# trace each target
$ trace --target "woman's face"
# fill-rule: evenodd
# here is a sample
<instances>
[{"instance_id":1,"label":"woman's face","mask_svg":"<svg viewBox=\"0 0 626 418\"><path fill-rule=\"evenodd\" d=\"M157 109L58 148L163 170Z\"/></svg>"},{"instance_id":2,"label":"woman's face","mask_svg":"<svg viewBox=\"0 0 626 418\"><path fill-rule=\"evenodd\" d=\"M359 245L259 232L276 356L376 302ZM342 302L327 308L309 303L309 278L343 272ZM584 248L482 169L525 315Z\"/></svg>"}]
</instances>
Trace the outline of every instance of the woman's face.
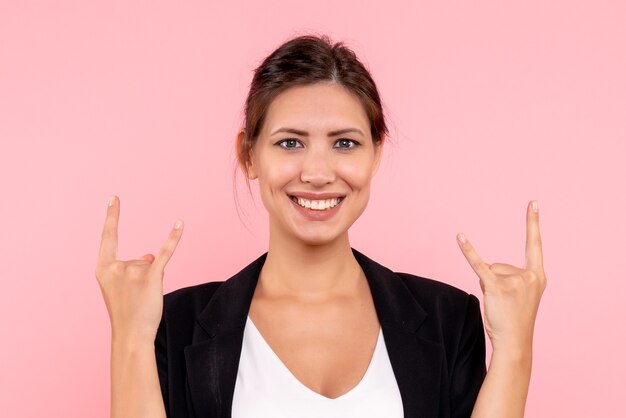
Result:
<instances>
[{"instance_id":1,"label":"woman's face","mask_svg":"<svg viewBox=\"0 0 626 418\"><path fill-rule=\"evenodd\" d=\"M372 140L369 121L359 100L341 86L333 83L293 87L283 92L274 99L269 108L261 131L252 151L249 179L258 179L261 196L270 218L270 230L274 233L289 234L308 244L317 245L332 241L345 233L366 208L369 198L371 180L378 167L383 145L375 146Z\"/></svg>"}]
</instances>

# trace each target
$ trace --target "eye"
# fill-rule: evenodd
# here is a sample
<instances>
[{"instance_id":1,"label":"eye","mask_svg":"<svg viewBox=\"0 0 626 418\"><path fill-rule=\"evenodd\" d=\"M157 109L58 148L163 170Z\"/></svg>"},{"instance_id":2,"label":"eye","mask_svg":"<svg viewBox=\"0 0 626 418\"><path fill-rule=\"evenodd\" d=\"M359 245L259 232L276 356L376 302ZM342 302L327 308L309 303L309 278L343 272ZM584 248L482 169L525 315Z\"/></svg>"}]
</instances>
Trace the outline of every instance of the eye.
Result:
<instances>
[{"instance_id":1,"label":"eye","mask_svg":"<svg viewBox=\"0 0 626 418\"><path fill-rule=\"evenodd\" d=\"M294 149L298 147L294 146L300 142L296 139L289 138L280 141L275 144L276 145L286 149ZM284 143L286 144L286 146L280 145Z\"/></svg>"},{"instance_id":2,"label":"eye","mask_svg":"<svg viewBox=\"0 0 626 418\"><path fill-rule=\"evenodd\" d=\"M342 138L337 141L336 144L340 144L339 148L347 149L354 148L361 145L359 142L349 139Z\"/></svg>"}]
</instances>

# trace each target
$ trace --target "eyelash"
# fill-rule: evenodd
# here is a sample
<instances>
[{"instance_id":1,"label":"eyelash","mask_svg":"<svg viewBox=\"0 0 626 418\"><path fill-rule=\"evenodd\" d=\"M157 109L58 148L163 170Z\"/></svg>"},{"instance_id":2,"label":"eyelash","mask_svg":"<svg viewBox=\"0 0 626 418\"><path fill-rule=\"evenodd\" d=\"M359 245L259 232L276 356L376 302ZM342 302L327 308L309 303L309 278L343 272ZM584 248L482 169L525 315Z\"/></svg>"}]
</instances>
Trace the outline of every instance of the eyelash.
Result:
<instances>
[{"instance_id":1,"label":"eyelash","mask_svg":"<svg viewBox=\"0 0 626 418\"><path fill-rule=\"evenodd\" d=\"M357 147L361 145L359 142L351 139L345 138L341 138L336 141L336 143L342 141L349 141L353 143L355 145L348 147L338 147L341 149L352 149ZM274 144L275 145L280 147L284 149L291 150L297 149L299 147L286 147L279 145L287 141L300 141L294 138L286 138Z\"/></svg>"}]
</instances>

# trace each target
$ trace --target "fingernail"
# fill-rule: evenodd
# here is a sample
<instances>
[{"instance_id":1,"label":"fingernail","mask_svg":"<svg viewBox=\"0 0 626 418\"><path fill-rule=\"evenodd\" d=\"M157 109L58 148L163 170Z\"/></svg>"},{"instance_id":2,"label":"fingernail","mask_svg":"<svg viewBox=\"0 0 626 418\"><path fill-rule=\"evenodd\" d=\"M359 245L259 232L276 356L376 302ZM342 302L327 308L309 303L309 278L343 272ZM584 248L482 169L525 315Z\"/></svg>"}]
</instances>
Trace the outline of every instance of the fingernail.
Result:
<instances>
[{"instance_id":1,"label":"fingernail","mask_svg":"<svg viewBox=\"0 0 626 418\"><path fill-rule=\"evenodd\" d=\"M175 224L174 228L178 230L179 229L180 229L182 225L182 221L181 220L177 220Z\"/></svg>"},{"instance_id":2,"label":"fingernail","mask_svg":"<svg viewBox=\"0 0 626 418\"><path fill-rule=\"evenodd\" d=\"M532 202L532 209L536 214L538 211L538 203L536 200Z\"/></svg>"},{"instance_id":3,"label":"fingernail","mask_svg":"<svg viewBox=\"0 0 626 418\"><path fill-rule=\"evenodd\" d=\"M115 195L112 195L109 200L108 205L109 207L113 205L115 201Z\"/></svg>"},{"instance_id":4,"label":"fingernail","mask_svg":"<svg viewBox=\"0 0 626 418\"><path fill-rule=\"evenodd\" d=\"M464 234L459 234L458 237L459 241L464 244L466 241L466 236L465 238Z\"/></svg>"}]
</instances>

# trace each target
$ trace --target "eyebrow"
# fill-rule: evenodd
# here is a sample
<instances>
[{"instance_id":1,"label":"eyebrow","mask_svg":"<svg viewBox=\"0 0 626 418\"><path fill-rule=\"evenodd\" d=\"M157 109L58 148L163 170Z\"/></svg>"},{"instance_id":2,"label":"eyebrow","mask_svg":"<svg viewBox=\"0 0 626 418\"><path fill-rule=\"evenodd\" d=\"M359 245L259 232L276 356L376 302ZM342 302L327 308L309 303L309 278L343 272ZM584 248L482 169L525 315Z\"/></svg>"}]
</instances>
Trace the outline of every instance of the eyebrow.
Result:
<instances>
[{"instance_id":1,"label":"eyebrow","mask_svg":"<svg viewBox=\"0 0 626 418\"><path fill-rule=\"evenodd\" d=\"M291 133L303 136L308 136L308 132L293 128L284 127L278 129L271 133L270 137L281 132ZM352 132L357 133L363 136L365 136L362 131L356 128L347 128L328 132L329 137L340 135L345 133Z\"/></svg>"}]
</instances>

